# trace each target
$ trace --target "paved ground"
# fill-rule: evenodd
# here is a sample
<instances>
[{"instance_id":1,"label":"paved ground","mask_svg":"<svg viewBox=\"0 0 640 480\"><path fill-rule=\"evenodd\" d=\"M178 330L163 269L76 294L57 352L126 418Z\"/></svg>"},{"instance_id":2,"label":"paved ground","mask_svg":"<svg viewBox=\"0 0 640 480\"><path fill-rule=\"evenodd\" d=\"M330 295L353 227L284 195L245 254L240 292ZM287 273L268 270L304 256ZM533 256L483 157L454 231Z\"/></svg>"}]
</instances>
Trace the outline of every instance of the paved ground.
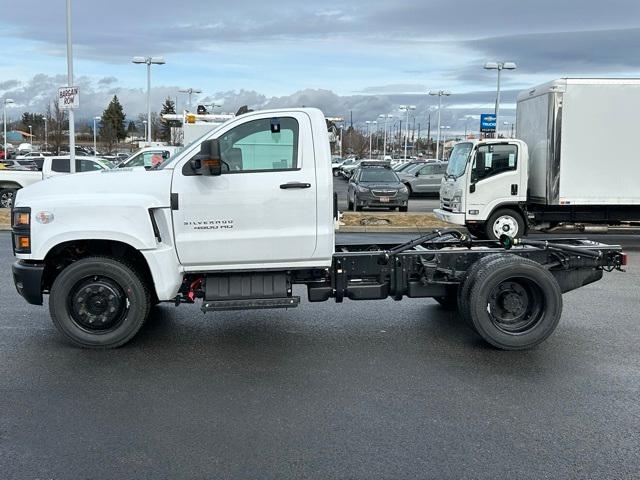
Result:
<instances>
[{"instance_id":1,"label":"paved ground","mask_svg":"<svg viewBox=\"0 0 640 480\"><path fill-rule=\"evenodd\" d=\"M305 302L293 311L262 311L202 315L195 306L161 306L135 340L119 350L95 352L70 347L56 334L45 308L27 306L15 293L10 277L9 236L0 232L0 286L4 294L0 300L0 479L11 479L318 478L398 479L415 478L617 478L638 478L640 470L640 335L639 318L640 253L632 252L630 272L607 274L603 281L566 295L564 315L557 332L544 344L529 352L505 353L488 347L448 313L429 300L413 300L311 305ZM637 236L621 239L639 246Z\"/></svg>"},{"instance_id":2,"label":"paved ground","mask_svg":"<svg viewBox=\"0 0 640 480\"><path fill-rule=\"evenodd\" d=\"M434 209L439 207L439 198L436 196L428 196L425 195L421 196L412 196L409 201L409 212L430 212ZM347 181L341 177L334 177L334 191L338 193L339 210L343 211L347 211Z\"/></svg>"}]
</instances>

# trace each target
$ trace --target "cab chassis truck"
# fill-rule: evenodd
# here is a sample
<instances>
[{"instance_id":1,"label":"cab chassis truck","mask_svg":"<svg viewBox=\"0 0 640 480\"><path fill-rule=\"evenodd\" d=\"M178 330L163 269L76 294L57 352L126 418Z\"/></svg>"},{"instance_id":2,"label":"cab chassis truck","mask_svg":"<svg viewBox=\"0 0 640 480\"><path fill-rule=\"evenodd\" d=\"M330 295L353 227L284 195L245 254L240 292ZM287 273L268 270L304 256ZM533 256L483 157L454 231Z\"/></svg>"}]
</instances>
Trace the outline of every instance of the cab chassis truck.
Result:
<instances>
[{"instance_id":1,"label":"cab chassis truck","mask_svg":"<svg viewBox=\"0 0 640 480\"><path fill-rule=\"evenodd\" d=\"M30 304L43 305L43 295L48 294L51 318L63 336L76 345L89 348L119 347L133 338L158 302L201 303L202 312L248 309L297 307L301 298L294 295L293 285L305 285L309 302L375 300L431 297L447 308L458 308L460 317L487 342L500 349L517 350L533 347L546 339L555 329L562 313L562 294L601 279L604 271L622 270L628 259L619 247L578 239L560 239L549 241L513 239L506 235L497 240L476 240L456 229L437 230L402 244L335 244L336 199L332 187L331 159L324 115L317 109L255 111L235 118L206 135L153 171L122 170L81 174L53 179L19 190L12 214L12 233L14 253L13 278L18 291Z\"/></svg>"}]
</instances>

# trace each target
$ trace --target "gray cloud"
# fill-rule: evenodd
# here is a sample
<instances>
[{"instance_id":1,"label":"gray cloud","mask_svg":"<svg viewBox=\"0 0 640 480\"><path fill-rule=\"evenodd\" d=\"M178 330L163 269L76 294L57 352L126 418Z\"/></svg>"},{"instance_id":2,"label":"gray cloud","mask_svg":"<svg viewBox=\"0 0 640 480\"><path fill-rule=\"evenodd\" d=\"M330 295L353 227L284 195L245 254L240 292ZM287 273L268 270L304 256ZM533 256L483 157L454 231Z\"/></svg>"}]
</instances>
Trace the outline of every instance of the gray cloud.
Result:
<instances>
[{"instance_id":1,"label":"gray cloud","mask_svg":"<svg viewBox=\"0 0 640 480\"><path fill-rule=\"evenodd\" d=\"M434 123L437 99L424 94L404 94L400 93L371 95L339 95L327 89L305 89L289 95L270 97L255 91L241 90L220 91L194 99L194 104L223 103L222 111L234 113L243 105L256 109L300 107L318 107L328 116L342 116L348 123L352 111L355 126L363 129L365 120L377 120L379 114L391 114L395 116L390 122L390 128L406 118L398 109L398 105L414 104L418 108L410 115L425 128L430 113ZM92 117L101 113L115 94L119 97L128 119L136 119L138 114L146 111L146 92L142 89L110 86L118 80L106 82L94 81L87 77L77 77L76 84L81 88L80 108L75 115L79 122L89 122ZM57 88L65 83L66 77L62 75L50 76L40 74L25 82L11 81L14 87L5 93L17 102L8 109L11 118L16 118L26 111L35 112L44 112L48 104L54 101ZM473 122L469 122L465 117L493 110L491 106L495 100L495 93L491 91L456 93L445 99L441 122L451 126L454 131L463 131L466 125L471 127ZM159 86L151 88L152 110L158 111L166 98L178 99L180 109L185 105L185 97L178 94L179 86ZM503 100L506 105L514 102L518 92L514 90L503 91ZM513 111L506 107L503 112L505 121L513 118Z\"/></svg>"}]
</instances>

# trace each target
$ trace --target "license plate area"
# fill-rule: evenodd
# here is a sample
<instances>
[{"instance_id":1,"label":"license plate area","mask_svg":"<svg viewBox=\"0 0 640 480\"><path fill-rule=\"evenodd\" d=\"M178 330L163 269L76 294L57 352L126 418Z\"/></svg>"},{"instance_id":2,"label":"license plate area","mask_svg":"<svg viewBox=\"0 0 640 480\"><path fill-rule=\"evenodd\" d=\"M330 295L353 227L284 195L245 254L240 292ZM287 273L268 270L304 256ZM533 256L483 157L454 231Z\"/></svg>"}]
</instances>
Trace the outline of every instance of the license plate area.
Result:
<instances>
[{"instance_id":1,"label":"license plate area","mask_svg":"<svg viewBox=\"0 0 640 480\"><path fill-rule=\"evenodd\" d=\"M381 196L383 197L379 197L379 201L382 203L389 203L390 199L390 198L386 196Z\"/></svg>"}]
</instances>

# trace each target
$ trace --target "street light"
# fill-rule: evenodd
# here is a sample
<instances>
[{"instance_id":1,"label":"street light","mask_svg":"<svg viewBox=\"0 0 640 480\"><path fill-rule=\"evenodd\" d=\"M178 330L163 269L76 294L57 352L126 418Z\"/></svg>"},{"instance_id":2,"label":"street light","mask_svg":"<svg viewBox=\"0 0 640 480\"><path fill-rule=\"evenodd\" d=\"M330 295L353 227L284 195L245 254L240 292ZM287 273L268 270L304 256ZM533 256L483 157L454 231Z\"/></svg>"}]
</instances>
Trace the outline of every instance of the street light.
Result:
<instances>
[{"instance_id":1,"label":"street light","mask_svg":"<svg viewBox=\"0 0 640 480\"><path fill-rule=\"evenodd\" d=\"M48 121L46 115L44 118L43 116L44 126L44 150L47 151L48 151L48 136L47 123Z\"/></svg>"},{"instance_id":2,"label":"street light","mask_svg":"<svg viewBox=\"0 0 640 480\"><path fill-rule=\"evenodd\" d=\"M192 105L192 94L198 94L202 93L202 90L198 89L190 88L187 89L179 89L180 94L181 93L187 93L188 95L188 103L189 111L191 111Z\"/></svg>"},{"instance_id":3,"label":"street light","mask_svg":"<svg viewBox=\"0 0 640 480\"><path fill-rule=\"evenodd\" d=\"M497 81L497 88L495 108L495 115L496 127L495 138L498 138L498 123L500 104L501 73L502 70L515 70L517 67L516 63L512 62L488 62L484 64L484 69L491 70L498 70Z\"/></svg>"},{"instance_id":4,"label":"street light","mask_svg":"<svg viewBox=\"0 0 640 480\"><path fill-rule=\"evenodd\" d=\"M30 136L31 151L33 151L33 140L32 125L28 125Z\"/></svg>"},{"instance_id":5,"label":"street light","mask_svg":"<svg viewBox=\"0 0 640 480\"><path fill-rule=\"evenodd\" d=\"M369 158L372 158L372 137L373 131L370 131L370 125L377 125L377 121L366 121L367 129L367 133L369 137Z\"/></svg>"},{"instance_id":6,"label":"street light","mask_svg":"<svg viewBox=\"0 0 640 480\"><path fill-rule=\"evenodd\" d=\"M6 106L15 102L12 99L6 98L3 101L3 130L4 154L4 158L6 159L8 158L7 147L7 140L6 117Z\"/></svg>"},{"instance_id":7,"label":"street light","mask_svg":"<svg viewBox=\"0 0 640 480\"><path fill-rule=\"evenodd\" d=\"M407 147L409 132L409 112L416 109L416 105L403 105L399 107L400 112L401 111L406 111L406 127L407 125L404 147L404 160L406 163L407 157Z\"/></svg>"},{"instance_id":8,"label":"street light","mask_svg":"<svg viewBox=\"0 0 640 480\"><path fill-rule=\"evenodd\" d=\"M436 159L439 160L439 152L441 129L441 116L442 96L450 96L451 92L443 90L437 91L430 91L428 95L434 96L438 96L438 127L437 131L436 154Z\"/></svg>"},{"instance_id":9,"label":"street light","mask_svg":"<svg viewBox=\"0 0 640 480\"><path fill-rule=\"evenodd\" d=\"M393 115L388 114L386 115L382 115L382 114L378 116L384 119L384 131L383 152L383 160L385 159L387 150L387 123L388 119L393 118Z\"/></svg>"},{"instance_id":10,"label":"street light","mask_svg":"<svg viewBox=\"0 0 640 480\"><path fill-rule=\"evenodd\" d=\"M102 120L100 116L95 116L93 119L93 142L94 156L97 156L97 141L96 143L97 136L97 132L96 121Z\"/></svg>"},{"instance_id":11,"label":"street light","mask_svg":"<svg viewBox=\"0 0 640 480\"><path fill-rule=\"evenodd\" d=\"M146 131L147 141L149 144L151 141L151 107L150 103L151 77L151 64L161 65L166 63L163 57L149 57L137 56L132 58L132 63L137 64L147 64L147 127Z\"/></svg>"}]
</instances>

